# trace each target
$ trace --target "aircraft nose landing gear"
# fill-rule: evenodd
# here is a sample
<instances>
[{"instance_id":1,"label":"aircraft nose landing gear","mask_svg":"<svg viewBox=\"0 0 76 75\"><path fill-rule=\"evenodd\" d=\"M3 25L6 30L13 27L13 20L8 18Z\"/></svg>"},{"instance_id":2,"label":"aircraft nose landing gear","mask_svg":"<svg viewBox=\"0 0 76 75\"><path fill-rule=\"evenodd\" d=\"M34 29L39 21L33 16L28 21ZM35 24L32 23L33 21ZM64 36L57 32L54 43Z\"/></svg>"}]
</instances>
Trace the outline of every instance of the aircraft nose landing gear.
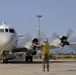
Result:
<instances>
[{"instance_id":1,"label":"aircraft nose landing gear","mask_svg":"<svg viewBox=\"0 0 76 75\"><path fill-rule=\"evenodd\" d=\"M6 58L3 59L3 64L6 63L7 64L8 63L8 59Z\"/></svg>"}]
</instances>

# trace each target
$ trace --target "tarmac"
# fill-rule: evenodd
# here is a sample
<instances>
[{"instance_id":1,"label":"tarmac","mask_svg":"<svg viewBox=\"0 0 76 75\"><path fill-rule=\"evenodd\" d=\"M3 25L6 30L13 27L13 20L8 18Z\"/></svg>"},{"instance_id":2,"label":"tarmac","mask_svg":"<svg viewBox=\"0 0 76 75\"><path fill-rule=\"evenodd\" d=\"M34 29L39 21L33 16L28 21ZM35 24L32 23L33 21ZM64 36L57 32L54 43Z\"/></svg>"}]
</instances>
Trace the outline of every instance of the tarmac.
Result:
<instances>
[{"instance_id":1,"label":"tarmac","mask_svg":"<svg viewBox=\"0 0 76 75\"><path fill-rule=\"evenodd\" d=\"M1 62L3 61L0 61L0 71L0 75L76 75L76 60L52 60L48 61L50 62L50 70L48 73L47 71L43 72L42 69L42 60L34 60L34 62L30 63L31 62L27 63L23 61L9 61L9 63L7 64L2 64Z\"/></svg>"}]
</instances>

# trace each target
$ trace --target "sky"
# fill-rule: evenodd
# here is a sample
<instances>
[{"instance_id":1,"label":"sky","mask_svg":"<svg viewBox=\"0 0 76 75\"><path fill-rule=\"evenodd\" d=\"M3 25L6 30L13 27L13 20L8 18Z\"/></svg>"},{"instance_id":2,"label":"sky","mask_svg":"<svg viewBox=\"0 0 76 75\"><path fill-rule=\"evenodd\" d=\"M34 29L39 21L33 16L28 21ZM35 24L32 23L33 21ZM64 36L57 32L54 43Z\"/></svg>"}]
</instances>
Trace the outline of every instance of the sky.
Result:
<instances>
[{"instance_id":1,"label":"sky","mask_svg":"<svg viewBox=\"0 0 76 75\"><path fill-rule=\"evenodd\" d=\"M38 36L39 22L37 16L38 15L42 15L42 17L40 19L40 30L45 33L47 37L51 37L55 31L57 33L61 36L61 35L65 35L67 34L67 30L70 29L74 30L73 31L73 32L72 36L76 36L76 0L0 0L0 25L1 25L3 21L7 23L8 25L13 26L18 34L19 35L27 35L25 34L30 33L32 37L36 37Z\"/></svg>"},{"instance_id":2,"label":"sky","mask_svg":"<svg viewBox=\"0 0 76 75\"><path fill-rule=\"evenodd\" d=\"M38 34L38 24L39 26L37 15L42 15L42 17L40 19L40 28L42 32L43 32L48 36L46 37L51 37L54 32L56 32L60 35L66 35L67 31L69 28L73 30L74 31L73 35L76 35L75 32L76 34L76 0L0 0L0 23L1 25L3 21L12 26L15 28L19 36L20 35L24 35L29 32L33 37L36 37Z\"/></svg>"}]
</instances>

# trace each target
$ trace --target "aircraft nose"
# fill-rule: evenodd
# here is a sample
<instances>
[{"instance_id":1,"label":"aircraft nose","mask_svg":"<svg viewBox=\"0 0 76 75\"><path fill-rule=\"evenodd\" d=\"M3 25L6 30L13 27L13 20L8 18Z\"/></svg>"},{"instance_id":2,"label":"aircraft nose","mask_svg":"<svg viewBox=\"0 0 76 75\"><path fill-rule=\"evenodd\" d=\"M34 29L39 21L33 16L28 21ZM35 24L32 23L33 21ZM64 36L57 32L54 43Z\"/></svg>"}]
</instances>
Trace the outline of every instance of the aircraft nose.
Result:
<instances>
[{"instance_id":1,"label":"aircraft nose","mask_svg":"<svg viewBox=\"0 0 76 75\"><path fill-rule=\"evenodd\" d=\"M4 40L0 40L0 46L2 47L9 44L10 43L10 39L12 38L5 38Z\"/></svg>"},{"instance_id":2,"label":"aircraft nose","mask_svg":"<svg viewBox=\"0 0 76 75\"><path fill-rule=\"evenodd\" d=\"M8 39L4 39L3 42L3 43L7 44L10 40L11 39L6 38Z\"/></svg>"}]
</instances>

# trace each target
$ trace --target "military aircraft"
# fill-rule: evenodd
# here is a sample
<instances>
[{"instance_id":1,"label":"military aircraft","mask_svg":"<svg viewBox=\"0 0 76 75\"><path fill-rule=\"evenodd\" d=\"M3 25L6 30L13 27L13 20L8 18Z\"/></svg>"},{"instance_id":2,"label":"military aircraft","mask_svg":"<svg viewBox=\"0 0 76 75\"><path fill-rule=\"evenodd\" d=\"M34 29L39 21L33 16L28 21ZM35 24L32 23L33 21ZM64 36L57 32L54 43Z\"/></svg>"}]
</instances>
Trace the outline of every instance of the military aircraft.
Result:
<instances>
[{"instance_id":1,"label":"military aircraft","mask_svg":"<svg viewBox=\"0 0 76 75\"><path fill-rule=\"evenodd\" d=\"M29 42L25 43L27 44L22 47L24 48L17 48L18 39L20 36L19 37L15 29L12 27L3 22L2 26L1 24L0 27L0 54L2 57L3 63L7 63L9 59L14 59L12 58L16 57L16 55L22 54L19 52L12 52L15 50L21 50L22 51L24 49L25 52L24 53L26 52L27 56L26 57L26 61L28 61L28 58L32 63L32 55L35 54L36 54L35 47L31 44L33 43L37 44L38 43L38 39L36 38L32 38L34 39L27 41Z\"/></svg>"},{"instance_id":2,"label":"military aircraft","mask_svg":"<svg viewBox=\"0 0 76 75\"><path fill-rule=\"evenodd\" d=\"M7 63L9 59L10 60L14 58L18 55L22 54L26 54L25 59L26 62L30 61L31 63L33 60L33 55L36 55L36 51L37 47L33 45L33 43L36 44L40 43L39 42L39 38L37 38L29 39L29 38L25 40L23 40L27 42L25 43L24 44L22 47L18 46L19 38L20 37L22 36L18 36L18 35L15 29L12 27L3 22L2 26L1 24L0 27L0 54L2 57L3 63ZM64 36L63 35L60 39L59 37L57 38L52 40L51 45L50 43L51 48L57 48L64 47L66 45L72 45L76 44L76 43L71 43L67 41L67 38L69 37ZM67 35L69 36L69 34Z\"/></svg>"}]
</instances>

